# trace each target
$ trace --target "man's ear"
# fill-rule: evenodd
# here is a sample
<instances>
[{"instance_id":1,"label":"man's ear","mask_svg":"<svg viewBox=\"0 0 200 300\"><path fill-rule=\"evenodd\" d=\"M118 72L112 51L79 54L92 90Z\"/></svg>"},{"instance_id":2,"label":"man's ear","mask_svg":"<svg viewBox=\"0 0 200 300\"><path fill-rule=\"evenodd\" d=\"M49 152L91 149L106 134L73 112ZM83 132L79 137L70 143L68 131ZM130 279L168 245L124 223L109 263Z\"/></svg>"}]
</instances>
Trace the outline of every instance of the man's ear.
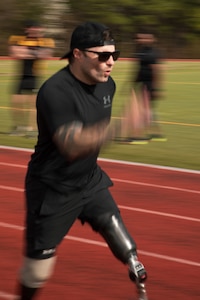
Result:
<instances>
[{"instance_id":1,"label":"man's ear","mask_svg":"<svg viewBox=\"0 0 200 300\"><path fill-rule=\"evenodd\" d=\"M73 53L74 57L80 59L80 58L82 55L81 49L80 51L78 48L75 48L73 51Z\"/></svg>"}]
</instances>

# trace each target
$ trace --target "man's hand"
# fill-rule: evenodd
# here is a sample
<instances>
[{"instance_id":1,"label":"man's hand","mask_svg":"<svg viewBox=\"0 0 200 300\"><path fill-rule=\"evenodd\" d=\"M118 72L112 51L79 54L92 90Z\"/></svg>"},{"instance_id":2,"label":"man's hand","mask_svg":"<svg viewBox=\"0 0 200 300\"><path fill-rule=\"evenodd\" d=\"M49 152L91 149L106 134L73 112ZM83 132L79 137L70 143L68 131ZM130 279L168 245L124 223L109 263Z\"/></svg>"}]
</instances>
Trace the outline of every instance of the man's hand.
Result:
<instances>
[{"instance_id":1,"label":"man's hand","mask_svg":"<svg viewBox=\"0 0 200 300\"><path fill-rule=\"evenodd\" d=\"M53 139L62 154L68 158L66 159L72 160L76 159L76 158L89 155L90 153L94 153L99 151L101 147L105 142L108 138L108 131L109 125L107 120L103 121L87 127L83 127L82 123L78 121L75 121L69 124L62 125L56 132L53 137Z\"/></svg>"}]
</instances>

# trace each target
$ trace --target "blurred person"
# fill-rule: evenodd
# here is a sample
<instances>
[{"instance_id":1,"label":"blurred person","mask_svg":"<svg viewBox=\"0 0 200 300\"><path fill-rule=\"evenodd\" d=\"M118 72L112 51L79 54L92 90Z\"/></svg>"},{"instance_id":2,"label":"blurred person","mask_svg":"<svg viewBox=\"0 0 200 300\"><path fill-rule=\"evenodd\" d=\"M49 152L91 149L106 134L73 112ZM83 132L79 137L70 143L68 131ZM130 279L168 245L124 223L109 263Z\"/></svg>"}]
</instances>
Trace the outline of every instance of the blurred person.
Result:
<instances>
[{"instance_id":1,"label":"blurred person","mask_svg":"<svg viewBox=\"0 0 200 300\"><path fill-rule=\"evenodd\" d=\"M22 135L36 131L36 110L35 108L36 94L38 90L39 82L44 66L44 60L50 58L53 54L54 42L52 39L44 37L44 29L37 21L28 21L25 26L24 35L20 36L10 36L9 41L9 52L10 56L19 62L18 70L19 74L19 79L17 82L17 86L12 96L11 103L13 122L13 130L10 134L17 135Z\"/></svg>"},{"instance_id":2,"label":"blurred person","mask_svg":"<svg viewBox=\"0 0 200 300\"><path fill-rule=\"evenodd\" d=\"M118 58L120 53L115 47L115 41L109 28L102 24L94 22L86 22L76 27L71 36L70 49L61 59L69 59L69 64L48 79L41 87L38 93L36 104L37 109L38 135L38 140L28 166L25 182L26 208L25 246L24 259L20 270L19 285L19 300L26 300L35 299L37 294L51 275L54 269L57 253L57 248L76 220L80 220L82 224L89 223L92 229L97 232L104 238L115 257L127 266L130 279L135 283L141 299L146 300L145 282L147 275L144 266L138 259L136 243L125 226L117 206L109 190L113 184L110 178L100 167L97 162L100 149L104 144L108 143L118 130L118 124L110 124L112 103L116 88L115 83L110 75L115 62Z\"/></svg>"},{"instance_id":3,"label":"blurred person","mask_svg":"<svg viewBox=\"0 0 200 300\"><path fill-rule=\"evenodd\" d=\"M150 140L166 140L166 138L161 131L161 129L158 123L157 103L159 99L163 97L163 65L161 61L162 58L161 53L156 46L156 37L152 32L148 31L142 31L136 34L136 52L135 56L137 64L137 69L135 79L134 81L135 85L135 90L132 91L133 103L132 101L133 111L135 108L135 115L136 120L135 124L135 136L132 140L132 143L141 143Z\"/></svg>"}]
</instances>

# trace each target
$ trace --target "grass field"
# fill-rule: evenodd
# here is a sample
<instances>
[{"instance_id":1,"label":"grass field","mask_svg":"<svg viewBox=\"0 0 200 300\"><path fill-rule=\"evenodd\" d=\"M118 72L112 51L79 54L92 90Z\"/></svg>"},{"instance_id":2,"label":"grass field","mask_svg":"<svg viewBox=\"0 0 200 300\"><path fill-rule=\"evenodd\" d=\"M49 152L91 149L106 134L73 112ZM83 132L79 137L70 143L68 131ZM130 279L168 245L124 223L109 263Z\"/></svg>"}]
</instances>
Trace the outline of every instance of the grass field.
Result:
<instances>
[{"instance_id":1,"label":"grass field","mask_svg":"<svg viewBox=\"0 0 200 300\"><path fill-rule=\"evenodd\" d=\"M200 146L200 61L171 61L165 63L165 97L159 101L158 112L159 110L159 122L164 132L168 139L166 142L151 142L146 145L128 145L112 144L101 151L101 157L145 163L183 168L196 170L200 170L200 155L199 157ZM0 60L1 67L0 80L1 95L0 96L0 144L4 145L29 148L33 148L36 141L34 138L30 139L23 137L12 137L7 134L11 130L12 123L10 105L10 97L13 84L17 75L16 70L15 61L5 60ZM121 60L116 63L113 73L113 76L117 84L117 91L113 111L113 116L118 117L121 109L126 101L128 101L131 82L131 76L134 70L134 63L130 61ZM48 62L47 69L44 79L52 74L66 64L66 61L52 60Z\"/></svg>"}]
</instances>

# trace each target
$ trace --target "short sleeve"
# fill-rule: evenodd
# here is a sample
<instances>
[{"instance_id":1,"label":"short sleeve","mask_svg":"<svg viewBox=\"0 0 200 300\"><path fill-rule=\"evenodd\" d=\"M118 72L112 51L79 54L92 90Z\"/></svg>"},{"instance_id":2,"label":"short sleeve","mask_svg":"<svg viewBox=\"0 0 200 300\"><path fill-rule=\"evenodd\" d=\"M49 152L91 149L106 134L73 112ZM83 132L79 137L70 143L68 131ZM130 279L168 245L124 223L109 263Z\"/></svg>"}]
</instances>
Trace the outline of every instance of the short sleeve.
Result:
<instances>
[{"instance_id":1,"label":"short sleeve","mask_svg":"<svg viewBox=\"0 0 200 300\"><path fill-rule=\"evenodd\" d=\"M45 126L48 130L52 136L58 128L64 124L69 123L73 121L78 119L76 108L74 102L74 98L72 90L68 85L62 85L62 83L57 84L53 84L49 80L40 90L38 94L37 101L38 126Z\"/></svg>"}]
</instances>

